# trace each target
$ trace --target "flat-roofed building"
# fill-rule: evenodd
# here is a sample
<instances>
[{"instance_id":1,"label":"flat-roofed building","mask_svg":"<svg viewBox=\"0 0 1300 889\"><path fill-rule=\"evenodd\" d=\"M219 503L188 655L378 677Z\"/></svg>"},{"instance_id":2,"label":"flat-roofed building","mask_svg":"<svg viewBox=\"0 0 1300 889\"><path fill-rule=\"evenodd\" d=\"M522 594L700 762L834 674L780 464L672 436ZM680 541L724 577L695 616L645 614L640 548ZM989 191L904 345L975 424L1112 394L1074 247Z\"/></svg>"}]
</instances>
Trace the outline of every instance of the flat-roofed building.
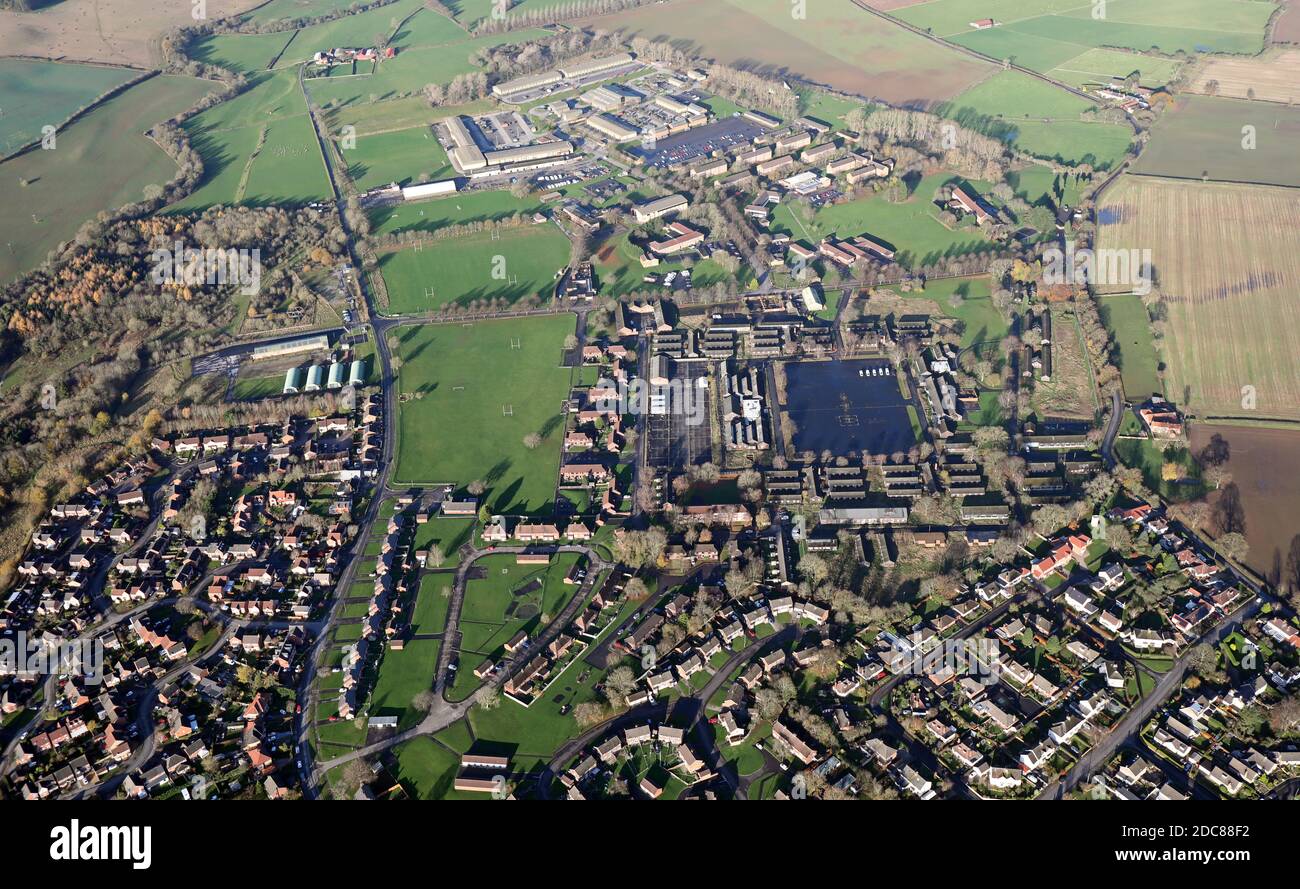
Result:
<instances>
[{"instance_id":1,"label":"flat-roofed building","mask_svg":"<svg viewBox=\"0 0 1300 889\"><path fill-rule=\"evenodd\" d=\"M551 70L540 74L530 75L499 83L492 87L492 93L499 98L506 99L517 94L528 92L558 83L565 78L559 70Z\"/></svg>"},{"instance_id":2,"label":"flat-roofed building","mask_svg":"<svg viewBox=\"0 0 1300 889\"><path fill-rule=\"evenodd\" d=\"M682 210L688 206L688 201L686 197L681 195L670 195L641 204L634 205L632 209L633 215L637 223L645 223Z\"/></svg>"},{"instance_id":3,"label":"flat-roofed building","mask_svg":"<svg viewBox=\"0 0 1300 889\"><path fill-rule=\"evenodd\" d=\"M636 60L631 53L619 53L608 56L597 57L586 61L566 63L557 69L558 73L562 78L569 79L579 78L601 73L630 65Z\"/></svg>"},{"instance_id":4,"label":"flat-roofed building","mask_svg":"<svg viewBox=\"0 0 1300 889\"><path fill-rule=\"evenodd\" d=\"M639 131L630 125L611 115L603 113L588 118L586 122L587 126L606 136L619 142L629 141L638 137Z\"/></svg>"},{"instance_id":5,"label":"flat-roofed building","mask_svg":"<svg viewBox=\"0 0 1300 889\"><path fill-rule=\"evenodd\" d=\"M560 141L539 143L531 145L488 152L483 155L487 164L493 166L501 166L509 164L520 163L548 158L566 156L573 152L573 146L569 141Z\"/></svg>"}]
</instances>

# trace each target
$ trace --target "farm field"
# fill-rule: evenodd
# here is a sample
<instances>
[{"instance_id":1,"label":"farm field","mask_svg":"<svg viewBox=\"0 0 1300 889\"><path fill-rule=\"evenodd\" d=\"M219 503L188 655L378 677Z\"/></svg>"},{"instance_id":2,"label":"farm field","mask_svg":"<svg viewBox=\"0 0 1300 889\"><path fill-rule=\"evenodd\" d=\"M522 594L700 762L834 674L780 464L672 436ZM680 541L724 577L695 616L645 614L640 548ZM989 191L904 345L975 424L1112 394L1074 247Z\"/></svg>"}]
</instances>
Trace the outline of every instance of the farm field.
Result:
<instances>
[{"instance_id":1,"label":"farm field","mask_svg":"<svg viewBox=\"0 0 1300 889\"><path fill-rule=\"evenodd\" d=\"M343 126L354 126L358 138L418 127L428 127L438 120L451 116L463 114L474 115L490 109L493 105L488 99L455 106L431 107L423 97L412 96L369 103L337 105L325 110L325 120L330 133L339 133Z\"/></svg>"},{"instance_id":2,"label":"farm field","mask_svg":"<svg viewBox=\"0 0 1300 889\"><path fill-rule=\"evenodd\" d=\"M972 129L1014 144L1037 157L1074 163L1089 162L1097 169L1109 169L1124 155L1133 137L1132 130L1125 125L1080 120L1081 113L1095 107L1093 103L1017 71L1003 71L960 95L941 109L944 115Z\"/></svg>"},{"instance_id":3,"label":"farm field","mask_svg":"<svg viewBox=\"0 0 1300 889\"><path fill-rule=\"evenodd\" d=\"M328 14L351 7L358 0L273 0L260 6L244 16L244 20L259 23L267 23L293 20Z\"/></svg>"},{"instance_id":4,"label":"farm field","mask_svg":"<svg viewBox=\"0 0 1300 889\"><path fill-rule=\"evenodd\" d=\"M503 229L496 240L487 232L470 236L441 240L386 254L379 261L389 295L388 312L395 314L428 312L450 303L468 305L482 301L503 300L512 304L525 297L546 294L554 285L556 272L568 263L570 251L569 240L557 229L549 224L544 226ZM505 279L493 278L498 266Z\"/></svg>"},{"instance_id":5,"label":"farm field","mask_svg":"<svg viewBox=\"0 0 1300 889\"><path fill-rule=\"evenodd\" d=\"M1152 128L1148 145L1133 166L1133 171L1151 175L1281 185L1300 186L1300 157L1295 150L1300 134L1300 109L1271 104L1205 96L1186 96L1178 98ZM1247 125L1254 128L1255 149L1243 150Z\"/></svg>"},{"instance_id":6,"label":"farm field","mask_svg":"<svg viewBox=\"0 0 1300 889\"><path fill-rule=\"evenodd\" d=\"M1162 392L1163 387L1158 373L1159 361L1150 331L1147 311L1140 296L1130 293L1102 295L1099 299L1101 319L1114 338L1119 350L1118 361L1126 397L1131 401L1145 400L1150 395Z\"/></svg>"},{"instance_id":7,"label":"farm field","mask_svg":"<svg viewBox=\"0 0 1300 889\"><path fill-rule=\"evenodd\" d=\"M1015 56L1018 63L1039 71L1044 52L1077 53L1083 49L1104 46L1147 50L1155 46L1165 53L1207 51L1253 54L1262 48L1265 28L1277 4L1255 0L1107 0L1103 17L1094 17L1094 4L1072 0L935 0L892 10L891 15L960 44L998 58L1007 57L1009 49L1029 53L1037 65ZM970 27L971 21L992 17L999 26L981 30ZM1176 23L1197 21L1197 27L1187 27Z\"/></svg>"},{"instance_id":8,"label":"farm field","mask_svg":"<svg viewBox=\"0 0 1300 889\"><path fill-rule=\"evenodd\" d=\"M1127 175L1106 192L1100 204L1098 242L1103 249L1150 248L1156 277L1169 309L1163 357L1167 365L1166 395L1196 414L1225 417L1300 418L1300 327L1294 295L1300 280L1300 199L1292 189L1174 181ZM1254 387L1255 406L1243 407L1245 386Z\"/></svg>"},{"instance_id":9,"label":"farm field","mask_svg":"<svg viewBox=\"0 0 1300 889\"><path fill-rule=\"evenodd\" d=\"M684 48L723 63L780 76L792 74L849 94L880 98L894 104L921 106L953 97L992 70L987 64L960 55L855 7L849 0L824 0L806 5L807 19L795 20L786 0L681 0L580 20L581 24L682 43ZM755 65L759 46L763 63Z\"/></svg>"},{"instance_id":10,"label":"farm field","mask_svg":"<svg viewBox=\"0 0 1300 889\"><path fill-rule=\"evenodd\" d=\"M190 51L193 58L203 62L250 74L267 69L297 34L293 31L278 31L264 34L221 34L211 35L196 42Z\"/></svg>"},{"instance_id":11,"label":"farm field","mask_svg":"<svg viewBox=\"0 0 1300 889\"><path fill-rule=\"evenodd\" d=\"M1205 446L1213 434L1218 433L1229 442L1231 456L1226 468L1239 489L1246 520L1246 534L1251 549L1245 561L1249 566L1267 577L1273 569L1275 554L1285 566L1292 537L1300 532L1300 475L1293 472L1279 472L1277 467L1291 467L1300 462L1300 430L1251 426L1237 426L1213 424L1194 424L1188 433L1193 452Z\"/></svg>"},{"instance_id":12,"label":"farm field","mask_svg":"<svg viewBox=\"0 0 1300 889\"><path fill-rule=\"evenodd\" d=\"M934 204L933 195L944 183L959 177L944 174L936 174L922 178L908 199L901 203L892 203L881 193L856 201L822 207L807 221L791 202L780 203L774 210L771 231L786 234L812 248L826 236L849 237L866 233L886 241L896 249L898 263L908 267L923 265L942 257L977 252L992 246L978 226L951 230L938 221L940 209Z\"/></svg>"},{"instance_id":13,"label":"farm field","mask_svg":"<svg viewBox=\"0 0 1300 889\"><path fill-rule=\"evenodd\" d=\"M411 202L376 208L370 211L370 218L376 234L397 234L409 231L419 233L431 233L447 225L498 221L520 214L533 214L542 208L541 201L534 197L516 198L509 192L502 190L485 190L458 194L426 201Z\"/></svg>"},{"instance_id":14,"label":"farm field","mask_svg":"<svg viewBox=\"0 0 1300 889\"><path fill-rule=\"evenodd\" d=\"M185 125L194 146L204 158L204 177L193 193L173 206L175 210L189 210L230 203L293 205L329 197L329 183L304 100L292 73L261 74L252 89L191 119Z\"/></svg>"},{"instance_id":15,"label":"farm field","mask_svg":"<svg viewBox=\"0 0 1300 889\"><path fill-rule=\"evenodd\" d=\"M456 76L480 70L470 59L479 49L543 37L548 32L533 29L469 39L463 35L455 42L400 50L395 58L381 61L373 74L309 79L305 82L313 100L323 105L342 105L381 101L418 93L428 83L449 84ZM426 14L445 22L444 18L426 10L412 20L418 22Z\"/></svg>"},{"instance_id":16,"label":"farm field","mask_svg":"<svg viewBox=\"0 0 1300 889\"><path fill-rule=\"evenodd\" d=\"M1300 98L1300 49L1289 49L1251 58L1235 58L1221 57L1211 58L1199 65L1188 86L1188 91L1221 97L1276 102L1290 105Z\"/></svg>"},{"instance_id":17,"label":"farm field","mask_svg":"<svg viewBox=\"0 0 1300 889\"><path fill-rule=\"evenodd\" d=\"M35 12L17 12L11 9L0 10L0 56L46 57L130 65L145 69L160 65L156 39L169 29L194 25L194 8L191 3L168 3L149 0L97 0L93 2L49 2L29 3L39 9ZM207 19L215 20L243 12L257 5L260 0L206 0L205 9Z\"/></svg>"},{"instance_id":18,"label":"farm field","mask_svg":"<svg viewBox=\"0 0 1300 889\"><path fill-rule=\"evenodd\" d=\"M42 138L42 128L47 125L58 127L71 115L104 93L136 77L140 73L126 69L43 61L0 58L0 96L4 97L2 113L0 117L0 157Z\"/></svg>"},{"instance_id":19,"label":"farm field","mask_svg":"<svg viewBox=\"0 0 1300 889\"><path fill-rule=\"evenodd\" d=\"M561 315L460 324L418 326L400 329L398 354L402 362L399 380L398 453L395 482L399 484L426 482L455 482L462 487L479 478L488 486L482 500L493 512L547 512L552 508L562 432L561 404L568 392L570 372L559 364L564 337L573 331L573 317ZM543 435L542 445L530 450L523 445L523 437L534 432Z\"/></svg>"},{"instance_id":20,"label":"farm field","mask_svg":"<svg viewBox=\"0 0 1300 889\"><path fill-rule=\"evenodd\" d=\"M0 283L5 283L40 264L59 242L72 238L84 219L141 199L146 185L163 185L176 174L176 166L169 157L142 134L152 126L185 110L212 89L212 83L187 76L158 76L133 87L87 114L58 135L57 150L31 152L0 164L0 206L25 210L0 213L0 242L8 247L0 253Z\"/></svg>"},{"instance_id":21,"label":"farm field","mask_svg":"<svg viewBox=\"0 0 1300 889\"><path fill-rule=\"evenodd\" d=\"M1139 72L1138 84L1153 89L1166 85L1178 72L1182 65L1179 61L1107 48L1097 48L1088 50L1044 72L1055 79L1078 88L1089 83L1108 82L1113 79L1122 80L1135 72Z\"/></svg>"}]
</instances>

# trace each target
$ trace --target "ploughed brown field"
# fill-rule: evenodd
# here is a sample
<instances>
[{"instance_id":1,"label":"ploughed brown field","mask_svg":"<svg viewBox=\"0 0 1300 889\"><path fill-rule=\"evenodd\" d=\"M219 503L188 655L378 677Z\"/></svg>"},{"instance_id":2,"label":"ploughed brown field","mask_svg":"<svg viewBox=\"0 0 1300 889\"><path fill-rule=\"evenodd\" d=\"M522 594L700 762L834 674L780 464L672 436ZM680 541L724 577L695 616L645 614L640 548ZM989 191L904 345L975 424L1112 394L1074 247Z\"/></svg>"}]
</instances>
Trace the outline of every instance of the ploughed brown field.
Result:
<instances>
[{"instance_id":1,"label":"ploughed brown field","mask_svg":"<svg viewBox=\"0 0 1300 889\"><path fill-rule=\"evenodd\" d=\"M795 20L789 0L678 0L581 20L580 24L675 43L685 50L730 66L775 76L794 76L847 93L917 107L951 99L994 70L992 66L950 50L880 18L846 0L815 0L806 4L806 18Z\"/></svg>"},{"instance_id":2,"label":"ploughed brown field","mask_svg":"<svg viewBox=\"0 0 1300 889\"><path fill-rule=\"evenodd\" d=\"M169 29L194 24L191 0L63 0L32 12L0 11L0 55L16 55L74 61L92 61L151 68L160 61L156 40ZM213 20L247 10L260 4L263 0L206 0L207 20Z\"/></svg>"},{"instance_id":3,"label":"ploughed brown field","mask_svg":"<svg viewBox=\"0 0 1300 889\"><path fill-rule=\"evenodd\" d=\"M1190 441L1194 452L1204 447L1214 433L1220 433L1229 443L1232 453L1226 468L1239 489L1245 513L1247 536L1250 548L1247 564L1262 575L1269 577L1276 552L1284 563L1292 537L1300 533L1300 474L1294 470L1300 463L1300 430L1262 427L1197 424L1191 428Z\"/></svg>"},{"instance_id":4,"label":"ploughed brown field","mask_svg":"<svg viewBox=\"0 0 1300 889\"><path fill-rule=\"evenodd\" d=\"M1300 4L1293 0L1286 0L1286 8L1276 21L1273 34L1274 41L1280 43L1300 43Z\"/></svg>"}]
</instances>

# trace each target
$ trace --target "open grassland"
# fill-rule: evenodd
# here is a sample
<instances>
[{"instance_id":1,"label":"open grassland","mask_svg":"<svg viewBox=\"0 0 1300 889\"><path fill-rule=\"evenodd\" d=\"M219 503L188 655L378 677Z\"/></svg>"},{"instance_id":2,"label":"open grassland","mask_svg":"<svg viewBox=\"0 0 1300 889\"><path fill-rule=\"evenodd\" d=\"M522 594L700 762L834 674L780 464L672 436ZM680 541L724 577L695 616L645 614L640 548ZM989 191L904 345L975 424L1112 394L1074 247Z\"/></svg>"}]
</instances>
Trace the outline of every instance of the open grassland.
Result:
<instances>
[{"instance_id":1,"label":"open grassland","mask_svg":"<svg viewBox=\"0 0 1300 889\"><path fill-rule=\"evenodd\" d=\"M479 301L502 300L513 303L527 296L549 296L554 285L556 273L568 263L570 249L568 239L550 224L544 226L504 229L496 240L487 232L465 237L443 240L386 254L379 261L389 297L388 311L395 314L428 312L450 303L469 305Z\"/></svg>"},{"instance_id":2,"label":"open grassland","mask_svg":"<svg viewBox=\"0 0 1300 889\"><path fill-rule=\"evenodd\" d=\"M903 311L928 313L936 318L951 319L957 322L960 328L958 346L963 349L983 344L980 354L999 364L1001 357L994 348L1009 332L1009 323L992 304L990 283L986 275L963 278L952 278L929 282L924 290L915 290L905 293L897 288L886 288L903 300ZM877 311L869 299L863 312L872 313Z\"/></svg>"},{"instance_id":3,"label":"open grassland","mask_svg":"<svg viewBox=\"0 0 1300 889\"><path fill-rule=\"evenodd\" d=\"M1194 452L1204 447L1215 432L1221 435L1229 442L1231 457L1226 467L1239 489L1246 520L1246 534L1251 549L1245 563L1267 577L1273 572L1275 561L1285 566L1292 537L1300 532L1300 473L1277 470L1300 464L1300 430L1264 427L1196 424L1190 430L1190 444Z\"/></svg>"},{"instance_id":4,"label":"open grassland","mask_svg":"<svg viewBox=\"0 0 1300 889\"><path fill-rule=\"evenodd\" d=\"M67 118L102 94L138 76L138 72L118 68L16 59L0 59L0 95L3 99L0 109L0 157L41 138L43 126L59 127Z\"/></svg>"},{"instance_id":5,"label":"open grassland","mask_svg":"<svg viewBox=\"0 0 1300 889\"><path fill-rule=\"evenodd\" d=\"M1257 0L1108 0L1103 7L1082 0L934 0L893 10L891 14L913 25L960 44L998 58L1013 56L1019 64L1039 70L1050 61L1052 67L1088 48L1105 46L1141 50L1156 48L1165 53L1207 51L1253 54L1262 49L1265 27L1277 4ZM970 23L989 17L999 23L996 28L974 29Z\"/></svg>"},{"instance_id":6,"label":"open grassland","mask_svg":"<svg viewBox=\"0 0 1300 889\"><path fill-rule=\"evenodd\" d=\"M570 372L559 365L564 338L573 331L573 317L567 315L401 328L398 354L403 363L398 376L400 393L398 458L395 483L454 482L462 487L477 479L488 485L483 500L493 512L547 512L552 508L563 426L561 407L568 390ZM535 450L524 447L523 438L535 432L544 440Z\"/></svg>"},{"instance_id":7,"label":"open grassland","mask_svg":"<svg viewBox=\"0 0 1300 889\"><path fill-rule=\"evenodd\" d=\"M431 233L447 225L497 221L519 214L531 214L542 208L541 202L534 197L516 198L507 191L495 190L470 192L431 200L406 203L373 209L369 215L376 234L394 234L408 231Z\"/></svg>"},{"instance_id":8,"label":"open grassland","mask_svg":"<svg viewBox=\"0 0 1300 889\"><path fill-rule=\"evenodd\" d=\"M195 191L173 207L182 210L200 209L217 204L246 203L258 205L274 204L293 205L330 196L329 181L303 98L292 72L258 74L252 88L233 99L209 109L186 123L193 146L204 158L204 177Z\"/></svg>"},{"instance_id":9,"label":"open grassland","mask_svg":"<svg viewBox=\"0 0 1300 889\"><path fill-rule=\"evenodd\" d=\"M56 150L36 150L0 163L0 267L0 283L5 283L40 264L58 243L71 238L82 223L99 213L142 199L145 186L164 184L176 174L175 163L143 134L151 127L185 110L213 88L210 82L182 76L159 76L137 85L101 105L58 134Z\"/></svg>"},{"instance_id":10,"label":"open grassland","mask_svg":"<svg viewBox=\"0 0 1300 889\"><path fill-rule=\"evenodd\" d=\"M1300 419L1300 302L1294 297L1300 284L1300 194L1291 189L1173 181L1127 175L1106 193L1100 207L1099 245L1111 249L1150 249L1156 279L1169 307L1163 354L1167 367L1166 395L1197 413L1210 416ZM1255 407L1242 406L1245 386L1254 387Z\"/></svg>"},{"instance_id":11,"label":"open grassland","mask_svg":"<svg viewBox=\"0 0 1300 889\"><path fill-rule=\"evenodd\" d=\"M1300 49L1287 49L1251 58L1214 57L1206 60L1198 66L1188 85L1188 91L1229 98L1248 99L1294 104L1300 97Z\"/></svg>"},{"instance_id":12,"label":"open grassland","mask_svg":"<svg viewBox=\"0 0 1300 889\"><path fill-rule=\"evenodd\" d=\"M921 179L907 199L900 203L890 202L883 192L864 199L822 207L809 220L802 209L789 202L783 202L774 210L772 228L773 233L785 233L809 247L815 247L824 237L833 236L842 238L868 234L894 246L898 262L908 267L925 265L946 256L958 256L980 251L992 246L979 227L949 229L938 220L940 209L933 203L934 192L947 181L958 177L937 173Z\"/></svg>"},{"instance_id":13,"label":"open grassland","mask_svg":"<svg viewBox=\"0 0 1300 889\"><path fill-rule=\"evenodd\" d=\"M1137 72L1139 84L1152 89L1162 87L1175 77L1183 64L1177 60L1107 48L1088 49L1079 55L1071 58L1044 72L1057 80L1079 88L1092 83L1107 83L1113 80L1122 80Z\"/></svg>"},{"instance_id":14,"label":"open grassland","mask_svg":"<svg viewBox=\"0 0 1300 889\"><path fill-rule=\"evenodd\" d=\"M341 10L347 10L359 0L272 0L245 15L244 20L261 24L292 20L328 14Z\"/></svg>"},{"instance_id":15,"label":"open grassland","mask_svg":"<svg viewBox=\"0 0 1300 889\"><path fill-rule=\"evenodd\" d=\"M1111 333L1119 350L1118 365L1121 372L1125 396L1132 401L1142 401L1151 395L1162 392L1162 385L1158 372L1160 362L1153 341L1147 311L1139 295L1129 293L1102 295L1099 299L1101 319Z\"/></svg>"},{"instance_id":16,"label":"open grassland","mask_svg":"<svg viewBox=\"0 0 1300 889\"><path fill-rule=\"evenodd\" d=\"M952 97L992 70L989 66L904 31L853 5L849 0L822 0L806 4L806 19L794 19L787 0L681 0L588 19L583 24L676 43L684 49L729 65L779 76L795 76L848 93L904 105L925 105Z\"/></svg>"},{"instance_id":17,"label":"open grassland","mask_svg":"<svg viewBox=\"0 0 1300 889\"><path fill-rule=\"evenodd\" d=\"M360 190L364 191L391 183L402 185L446 179L455 175L444 150L428 127L422 126L372 136L358 137L353 148L340 151L347 164L347 172Z\"/></svg>"},{"instance_id":18,"label":"open grassland","mask_svg":"<svg viewBox=\"0 0 1300 889\"><path fill-rule=\"evenodd\" d=\"M1081 120L1079 115L1097 106L1091 102L1018 71L1003 71L974 87L941 108L943 114L969 128L1006 141L1037 157L1072 163L1090 162L1096 169L1109 169L1125 154L1133 138L1132 130L1124 125Z\"/></svg>"},{"instance_id":19,"label":"open grassland","mask_svg":"<svg viewBox=\"0 0 1300 889\"><path fill-rule=\"evenodd\" d=\"M191 56L200 61L244 73L253 73L267 69L295 36L294 31L278 31L269 33L240 35L228 34L211 35L195 43L190 51Z\"/></svg>"},{"instance_id":20,"label":"open grassland","mask_svg":"<svg viewBox=\"0 0 1300 889\"><path fill-rule=\"evenodd\" d=\"M1273 104L1203 96L1180 97L1152 128L1149 144L1133 166L1134 171L1153 175L1186 178L1205 178L1238 182L1300 186L1300 155L1295 148L1300 142L1300 109Z\"/></svg>"},{"instance_id":21,"label":"open grassland","mask_svg":"<svg viewBox=\"0 0 1300 889\"><path fill-rule=\"evenodd\" d=\"M423 97L411 96L369 103L340 105L325 110L325 121L329 132L338 134L344 126L354 126L357 138L419 127L428 127L436 121L450 116L479 114L492 109L493 103L489 100L482 100L461 105L433 108Z\"/></svg>"},{"instance_id":22,"label":"open grassland","mask_svg":"<svg viewBox=\"0 0 1300 889\"><path fill-rule=\"evenodd\" d=\"M63 0L55 3L45 3L35 12L0 11L0 56L48 57L74 61L95 61L149 68L161 64L156 39L170 29L195 25L191 2L162 2L150 0ZM245 11L258 4L258 0L207 0L204 10L208 19L215 20Z\"/></svg>"}]
</instances>

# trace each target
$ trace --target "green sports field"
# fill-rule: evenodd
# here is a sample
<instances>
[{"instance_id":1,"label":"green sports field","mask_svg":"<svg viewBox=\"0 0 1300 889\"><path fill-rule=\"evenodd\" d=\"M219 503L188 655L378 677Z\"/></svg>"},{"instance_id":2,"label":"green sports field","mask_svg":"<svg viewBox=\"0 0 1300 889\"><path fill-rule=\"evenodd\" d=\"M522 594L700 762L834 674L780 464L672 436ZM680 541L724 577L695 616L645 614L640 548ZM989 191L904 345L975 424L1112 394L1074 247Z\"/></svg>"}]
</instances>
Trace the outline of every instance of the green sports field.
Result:
<instances>
[{"instance_id":1,"label":"green sports field","mask_svg":"<svg viewBox=\"0 0 1300 889\"><path fill-rule=\"evenodd\" d=\"M0 109L0 156L41 138L43 126L60 126L67 118L102 94L138 76L138 72L117 68L7 58L0 60L0 95L3 99Z\"/></svg>"},{"instance_id":2,"label":"green sports field","mask_svg":"<svg viewBox=\"0 0 1300 889\"><path fill-rule=\"evenodd\" d=\"M447 225L497 221L519 214L531 215L542 208L542 203L534 197L516 198L507 191L476 191L425 201L413 202L378 208L370 212L371 223L376 234L394 234L409 231L431 233Z\"/></svg>"},{"instance_id":3,"label":"green sports field","mask_svg":"<svg viewBox=\"0 0 1300 889\"><path fill-rule=\"evenodd\" d=\"M568 392L570 372L559 365L564 338L575 329L572 315L564 315L401 328L398 355L403 363L398 375L399 393L397 483L455 482L462 487L477 479L488 485L483 501L495 512L546 513L552 509L563 427L560 408ZM523 438L532 432L543 435L542 445L530 450L523 445Z\"/></svg>"},{"instance_id":4,"label":"green sports field","mask_svg":"<svg viewBox=\"0 0 1300 889\"><path fill-rule=\"evenodd\" d=\"M406 314L431 311L449 303L467 305L483 300L505 300L511 304L526 296L547 296L554 285L556 272L568 263L570 248L568 239L554 226L547 224L542 226L504 229L496 240L488 233L431 242L418 249L410 248L386 254L379 261L389 295L389 313Z\"/></svg>"},{"instance_id":5,"label":"green sports field","mask_svg":"<svg viewBox=\"0 0 1300 889\"><path fill-rule=\"evenodd\" d=\"M444 179L454 176L454 172L441 145L434 137L430 127L420 126L388 133L357 137L354 148L342 148L341 153L347 164L347 172L359 189L363 191L393 183L405 185Z\"/></svg>"},{"instance_id":6,"label":"green sports field","mask_svg":"<svg viewBox=\"0 0 1300 889\"><path fill-rule=\"evenodd\" d=\"M190 107L213 88L210 82L184 76L158 76L134 86L92 111L58 134L56 150L30 152L0 164L0 243L0 284L40 264L60 241L71 239L85 219L141 199L147 185L162 185L177 174L174 162L142 133Z\"/></svg>"}]
</instances>

